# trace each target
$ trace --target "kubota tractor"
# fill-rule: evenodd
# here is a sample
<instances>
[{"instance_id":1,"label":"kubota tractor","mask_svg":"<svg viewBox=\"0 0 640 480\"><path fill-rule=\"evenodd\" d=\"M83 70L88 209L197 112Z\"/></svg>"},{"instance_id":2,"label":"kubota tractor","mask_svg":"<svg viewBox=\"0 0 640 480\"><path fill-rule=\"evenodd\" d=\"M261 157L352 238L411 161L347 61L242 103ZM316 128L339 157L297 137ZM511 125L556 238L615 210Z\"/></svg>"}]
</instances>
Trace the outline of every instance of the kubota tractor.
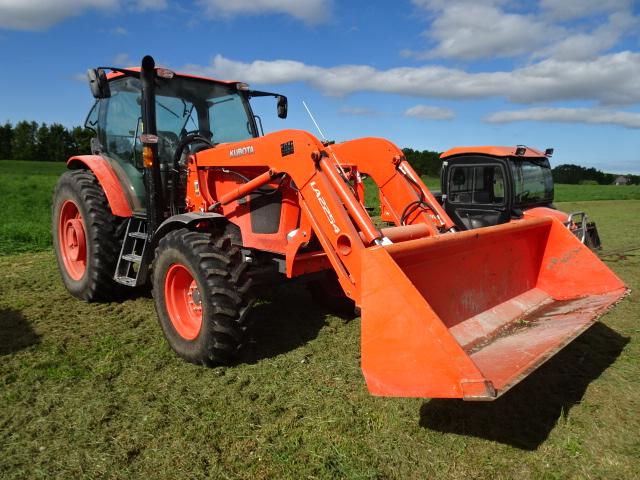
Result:
<instances>
[{"instance_id":1,"label":"kubota tractor","mask_svg":"<svg viewBox=\"0 0 640 480\"><path fill-rule=\"evenodd\" d=\"M490 400L502 394L581 333L625 294L626 286L553 215L460 232L392 142L370 137L331 145L302 130L287 130L261 135L249 101L257 96L276 95L279 117L286 117L286 97L250 89L246 84L182 75L157 67L148 55L139 69L101 68L88 71L96 103L86 122L96 133L91 155L72 157L56 188L53 209L54 245L64 284L74 296L88 301L116 298L121 288L143 285L150 279L159 322L171 348L187 361L209 365L231 361L247 338L253 285L266 278L310 278L361 308L361 366L370 392L379 395L456 398ZM391 226L380 229L373 222L364 206L363 172L377 184L383 217Z\"/></svg>"},{"instance_id":2,"label":"kubota tractor","mask_svg":"<svg viewBox=\"0 0 640 480\"><path fill-rule=\"evenodd\" d=\"M465 230L495 225L518 219L554 216L569 228L574 235L590 248L594 250L600 249L601 244L595 223L590 221L584 211L565 213L553 208L554 184L549 159L553 153L553 149L547 149L544 153L535 149L520 145L515 147L484 146L472 147L457 147L444 152L441 156L443 163L441 174L441 194L434 193L458 228Z\"/></svg>"}]
</instances>

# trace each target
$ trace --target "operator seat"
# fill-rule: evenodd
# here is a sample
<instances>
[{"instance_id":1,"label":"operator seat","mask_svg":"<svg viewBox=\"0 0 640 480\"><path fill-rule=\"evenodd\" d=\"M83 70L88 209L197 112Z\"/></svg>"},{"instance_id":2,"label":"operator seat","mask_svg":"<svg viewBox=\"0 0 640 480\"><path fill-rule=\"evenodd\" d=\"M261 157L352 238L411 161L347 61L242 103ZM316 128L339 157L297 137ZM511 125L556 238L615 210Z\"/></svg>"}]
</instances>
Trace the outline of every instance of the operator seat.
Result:
<instances>
[{"instance_id":1,"label":"operator seat","mask_svg":"<svg viewBox=\"0 0 640 480\"><path fill-rule=\"evenodd\" d=\"M171 131L158 131L158 154L160 159L162 163L169 163L172 161L173 157L178 145L179 141L177 134Z\"/></svg>"}]
</instances>

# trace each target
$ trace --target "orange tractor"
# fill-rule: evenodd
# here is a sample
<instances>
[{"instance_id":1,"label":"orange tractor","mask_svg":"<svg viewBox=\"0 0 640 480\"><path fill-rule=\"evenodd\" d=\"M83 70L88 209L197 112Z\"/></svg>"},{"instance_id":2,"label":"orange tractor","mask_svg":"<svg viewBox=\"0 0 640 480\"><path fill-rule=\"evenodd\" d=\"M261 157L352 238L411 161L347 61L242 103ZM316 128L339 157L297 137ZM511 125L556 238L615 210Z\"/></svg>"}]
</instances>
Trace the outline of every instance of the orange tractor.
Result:
<instances>
[{"instance_id":1,"label":"orange tractor","mask_svg":"<svg viewBox=\"0 0 640 480\"><path fill-rule=\"evenodd\" d=\"M582 211L566 213L557 210L553 205L554 195L554 184L549 159L553 153L553 149L547 149L544 153L535 149L520 145L515 147L484 146L468 147L456 147L445 152L440 156L443 161L441 173L441 192L433 193L459 228L465 230L495 225L518 219L554 216L569 228L574 235L583 243L593 250L600 250L601 244L595 223L590 221L588 215Z\"/></svg>"},{"instance_id":2,"label":"orange tractor","mask_svg":"<svg viewBox=\"0 0 640 480\"><path fill-rule=\"evenodd\" d=\"M89 301L115 298L121 289L151 283L159 322L171 348L186 361L209 365L230 362L247 339L253 287L265 279L302 277L324 286L329 294L347 299L361 310L361 367L370 392L376 395L461 398L488 401L499 396L579 335L627 292L624 283L552 215L460 232L393 143L370 137L331 145L299 129L262 135L249 101L257 97L276 96L279 117L287 117L287 100L280 95L252 90L245 84L177 74L155 66L152 57L143 58L141 69L100 68L88 71L92 93L97 100L86 122L96 133L91 155L72 157L54 192L53 219L54 244L64 284L74 296ZM386 228L376 226L365 209L362 174L370 176L377 185Z\"/></svg>"}]
</instances>

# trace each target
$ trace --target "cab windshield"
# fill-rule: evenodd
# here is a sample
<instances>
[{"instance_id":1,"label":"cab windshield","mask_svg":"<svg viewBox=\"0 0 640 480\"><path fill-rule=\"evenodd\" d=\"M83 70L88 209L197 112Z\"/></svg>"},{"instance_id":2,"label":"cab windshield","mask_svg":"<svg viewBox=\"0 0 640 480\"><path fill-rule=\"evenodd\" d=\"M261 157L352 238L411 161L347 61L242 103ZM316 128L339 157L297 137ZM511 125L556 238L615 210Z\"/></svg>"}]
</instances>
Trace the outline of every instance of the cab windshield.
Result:
<instances>
[{"instance_id":1,"label":"cab windshield","mask_svg":"<svg viewBox=\"0 0 640 480\"><path fill-rule=\"evenodd\" d=\"M548 204L553 201L554 191L552 174L548 159L544 158L534 159L523 159L517 158L510 161L514 182L514 198L515 204Z\"/></svg>"},{"instance_id":2,"label":"cab windshield","mask_svg":"<svg viewBox=\"0 0 640 480\"><path fill-rule=\"evenodd\" d=\"M179 140L189 132L198 132L207 137L214 143L236 142L257 136L255 125L247 100L234 86L204 80L181 77L175 77L171 79L160 79L156 89L156 118L159 141L158 149L161 161L166 162L172 158ZM110 81L111 97L101 101L98 135L105 152L124 161L139 159L141 146L137 139L142 132L141 105L141 85L138 79L130 77Z\"/></svg>"}]
</instances>

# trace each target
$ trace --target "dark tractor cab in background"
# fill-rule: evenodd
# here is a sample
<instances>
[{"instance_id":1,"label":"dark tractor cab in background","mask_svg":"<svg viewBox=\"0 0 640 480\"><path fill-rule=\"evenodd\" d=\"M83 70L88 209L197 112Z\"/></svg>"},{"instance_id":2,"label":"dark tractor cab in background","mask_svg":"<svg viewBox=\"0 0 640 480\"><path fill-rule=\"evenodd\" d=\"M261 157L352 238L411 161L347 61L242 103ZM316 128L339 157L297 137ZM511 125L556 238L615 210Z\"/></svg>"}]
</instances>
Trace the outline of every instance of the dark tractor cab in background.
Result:
<instances>
[{"instance_id":1,"label":"dark tractor cab in background","mask_svg":"<svg viewBox=\"0 0 640 480\"><path fill-rule=\"evenodd\" d=\"M443 161L441 173L441 194L436 196L459 229L466 230L497 225L525 217L546 216L554 216L568 227L582 242L595 249L600 247L600 242L595 225L584 212L563 213L553 207L554 193L554 184L549 159L553 152L552 148L542 152L532 148L521 146L511 147L481 146L479 147L456 147L445 152L440 156Z\"/></svg>"}]
</instances>

